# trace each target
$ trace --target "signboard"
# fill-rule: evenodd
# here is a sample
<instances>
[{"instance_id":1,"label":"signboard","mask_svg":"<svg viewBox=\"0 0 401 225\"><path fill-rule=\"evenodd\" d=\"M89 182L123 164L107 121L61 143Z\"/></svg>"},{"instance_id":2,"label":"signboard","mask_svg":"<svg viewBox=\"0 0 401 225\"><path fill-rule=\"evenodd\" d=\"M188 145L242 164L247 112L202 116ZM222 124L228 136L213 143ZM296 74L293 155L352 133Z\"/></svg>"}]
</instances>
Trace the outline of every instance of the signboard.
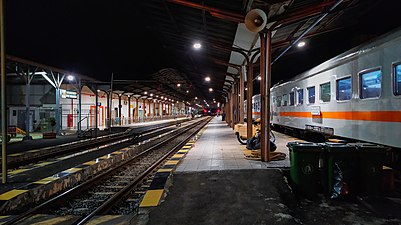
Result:
<instances>
[{"instance_id":1,"label":"signboard","mask_svg":"<svg viewBox=\"0 0 401 225\"><path fill-rule=\"evenodd\" d=\"M312 116L322 115L321 114L320 106L312 106L311 108L311 112Z\"/></svg>"},{"instance_id":2,"label":"signboard","mask_svg":"<svg viewBox=\"0 0 401 225\"><path fill-rule=\"evenodd\" d=\"M60 89L61 93L61 98L73 99L77 99L77 92L72 90L68 90Z\"/></svg>"}]
</instances>

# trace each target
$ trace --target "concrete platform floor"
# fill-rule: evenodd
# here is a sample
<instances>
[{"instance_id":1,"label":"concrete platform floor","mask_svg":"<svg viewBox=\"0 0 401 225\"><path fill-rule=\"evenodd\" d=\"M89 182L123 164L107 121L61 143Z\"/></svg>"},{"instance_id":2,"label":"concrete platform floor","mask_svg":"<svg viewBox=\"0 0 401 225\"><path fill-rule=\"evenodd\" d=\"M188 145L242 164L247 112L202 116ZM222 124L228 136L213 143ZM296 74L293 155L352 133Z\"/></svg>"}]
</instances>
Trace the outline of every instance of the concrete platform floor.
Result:
<instances>
[{"instance_id":1,"label":"concrete platform floor","mask_svg":"<svg viewBox=\"0 0 401 225\"><path fill-rule=\"evenodd\" d=\"M396 212L401 212L401 204L386 198L380 206L377 201L360 203L357 199L339 200L335 199L331 200L320 194L315 200L306 199L293 192L287 181L289 166L288 150L286 146L287 142L298 140L276 132L278 151L287 153L286 159L281 161L263 162L245 159L243 152L245 146L239 144L232 129L222 122L220 117L216 117L211 121L195 144L180 163L167 183L164 196L158 207L141 208L140 213L131 220L129 224L148 225L247 225L283 224L334 225L338 224L351 225L359 224L386 225L392 225L401 224L401 215ZM371 211L380 208L382 213Z\"/></svg>"},{"instance_id":2,"label":"concrete platform floor","mask_svg":"<svg viewBox=\"0 0 401 225\"><path fill-rule=\"evenodd\" d=\"M288 156L283 160L267 162L245 159L244 152L246 150L246 146L239 143L235 135L234 130L227 125L224 121L221 121L221 117L215 117L207 126L200 139L196 141L195 145L188 153L176 170L178 172L220 170L256 169L275 168L289 168L290 164L288 150L286 146L287 142L299 140L289 136L275 132L277 149L276 152L283 152Z\"/></svg>"}]
</instances>

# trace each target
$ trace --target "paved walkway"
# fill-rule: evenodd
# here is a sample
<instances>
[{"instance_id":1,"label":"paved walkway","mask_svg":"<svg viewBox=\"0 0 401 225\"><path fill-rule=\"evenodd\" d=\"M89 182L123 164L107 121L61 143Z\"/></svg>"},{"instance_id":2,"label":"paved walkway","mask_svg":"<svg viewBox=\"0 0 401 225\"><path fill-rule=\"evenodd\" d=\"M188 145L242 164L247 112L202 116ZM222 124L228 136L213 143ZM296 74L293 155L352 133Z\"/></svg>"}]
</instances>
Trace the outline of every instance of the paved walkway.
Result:
<instances>
[{"instance_id":1,"label":"paved walkway","mask_svg":"<svg viewBox=\"0 0 401 225\"><path fill-rule=\"evenodd\" d=\"M199 140L196 141L194 147L189 151L176 170L176 172L201 171L216 170L227 170L250 169L261 169L275 167L280 167L282 168L290 166L288 151L286 146L287 142L297 140L293 138L279 133L275 133L276 137L277 152L281 152L286 153L287 156L285 160L267 162L263 162L255 160L249 160L244 157L245 145L241 145L237 140L233 129L228 126L225 121L221 121L221 117L214 117L206 127Z\"/></svg>"}]
</instances>

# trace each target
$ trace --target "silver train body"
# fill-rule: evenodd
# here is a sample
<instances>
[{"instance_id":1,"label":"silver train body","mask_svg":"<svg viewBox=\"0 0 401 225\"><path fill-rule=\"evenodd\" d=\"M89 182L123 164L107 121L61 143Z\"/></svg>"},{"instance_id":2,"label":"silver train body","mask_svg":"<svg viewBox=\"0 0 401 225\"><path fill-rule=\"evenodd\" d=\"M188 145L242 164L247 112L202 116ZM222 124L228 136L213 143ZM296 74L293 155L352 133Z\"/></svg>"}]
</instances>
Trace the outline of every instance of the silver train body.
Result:
<instances>
[{"instance_id":1,"label":"silver train body","mask_svg":"<svg viewBox=\"0 0 401 225\"><path fill-rule=\"evenodd\" d=\"M371 42L358 46L303 73L284 83L276 85L271 88L271 102L270 106L271 114L270 122L274 125L306 131L320 132L325 134L384 145L401 149L401 29L397 29ZM260 117L260 94L252 97L253 105L253 118Z\"/></svg>"}]
</instances>

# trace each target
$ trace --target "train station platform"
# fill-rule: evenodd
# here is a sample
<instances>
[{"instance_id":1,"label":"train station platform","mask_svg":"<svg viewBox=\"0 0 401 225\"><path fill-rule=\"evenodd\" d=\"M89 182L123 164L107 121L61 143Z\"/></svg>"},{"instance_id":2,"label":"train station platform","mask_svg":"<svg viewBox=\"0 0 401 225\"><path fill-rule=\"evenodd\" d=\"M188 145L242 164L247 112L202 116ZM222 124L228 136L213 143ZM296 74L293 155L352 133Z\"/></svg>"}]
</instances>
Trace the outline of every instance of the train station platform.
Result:
<instances>
[{"instance_id":1,"label":"train station platform","mask_svg":"<svg viewBox=\"0 0 401 225\"><path fill-rule=\"evenodd\" d=\"M321 195L315 200L307 199L294 193L287 180L290 164L287 143L296 139L276 132L277 152L286 153L286 159L268 162L246 158L247 153L245 147L238 142L233 130L219 117L215 117L204 129L197 140L193 140L180 151L187 152L180 160L166 182L164 189L159 192L158 199L153 206L144 204L140 209L138 216L131 218L129 224L164 225L170 224L181 225L206 225L214 224L223 225L234 224L239 225L258 224L306 224L310 225L333 224L401 224L401 216L396 216L401 205L386 199L386 207L376 203L375 209L383 208L386 213L374 214L371 208L359 202L331 200Z\"/></svg>"},{"instance_id":2,"label":"train station platform","mask_svg":"<svg viewBox=\"0 0 401 225\"><path fill-rule=\"evenodd\" d=\"M263 162L258 159L252 160L245 157L250 151L246 149L246 145L241 145L237 140L233 130L223 121L221 121L221 117L215 117L207 126L200 139L196 141L196 145L191 149L178 167L176 172L200 171L217 170L257 169L274 168L289 168L290 164L287 145L286 142L298 140L297 139L275 132L277 149L275 152L280 152L286 154L285 159L268 162Z\"/></svg>"}]
</instances>

